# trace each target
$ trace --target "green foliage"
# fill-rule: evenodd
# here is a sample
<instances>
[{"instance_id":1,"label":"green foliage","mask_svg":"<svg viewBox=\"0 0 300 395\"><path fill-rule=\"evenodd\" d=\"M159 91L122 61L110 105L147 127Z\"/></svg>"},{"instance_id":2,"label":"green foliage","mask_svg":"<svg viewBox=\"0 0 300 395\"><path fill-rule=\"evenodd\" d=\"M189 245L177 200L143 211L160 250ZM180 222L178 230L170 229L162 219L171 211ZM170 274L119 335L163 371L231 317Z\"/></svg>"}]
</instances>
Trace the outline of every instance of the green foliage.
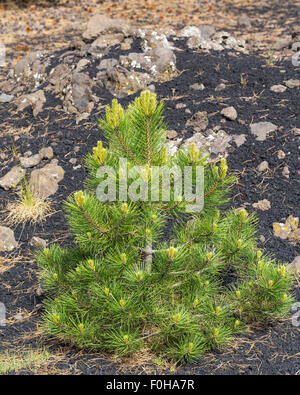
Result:
<instances>
[{"instance_id":1,"label":"green foliage","mask_svg":"<svg viewBox=\"0 0 300 395\"><path fill-rule=\"evenodd\" d=\"M244 332L253 321L263 322L285 316L290 309L292 280L284 265L279 266L269 257L257 249L255 227L258 220L254 214L248 215L247 210L221 212L223 204L228 202L230 189L236 178L228 175L226 160L222 159L219 166L210 164L193 144L188 151L181 149L173 156L169 156L166 149L163 103L158 104L155 95L146 90L125 111L115 99L106 109L105 115L99 122L109 144L105 149L101 141L85 159L89 173L86 183L86 191L76 191L65 204L68 221L76 242L76 247L65 249L55 245L39 253L38 260L43 284L49 291L49 298L45 301L44 327L48 334L81 347L113 352L121 355L135 353L144 347L181 363L196 359L205 353L230 341L236 333ZM102 178L97 177L97 170L103 166L111 166L115 171L115 179L118 187L122 184L124 175L118 165L119 157L128 158L128 169L137 164L143 167L144 176L151 184L156 166L177 166L181 169L191 165L193 175L197 166L204 167L204 208L198 213L186 214L188 200L176 198L174 192L175 180L173 176L170 201L163 201L161 193L158 200L122 201L118 195L116 201L99 202L95 192Z\"/></svg>"}]
</instances>

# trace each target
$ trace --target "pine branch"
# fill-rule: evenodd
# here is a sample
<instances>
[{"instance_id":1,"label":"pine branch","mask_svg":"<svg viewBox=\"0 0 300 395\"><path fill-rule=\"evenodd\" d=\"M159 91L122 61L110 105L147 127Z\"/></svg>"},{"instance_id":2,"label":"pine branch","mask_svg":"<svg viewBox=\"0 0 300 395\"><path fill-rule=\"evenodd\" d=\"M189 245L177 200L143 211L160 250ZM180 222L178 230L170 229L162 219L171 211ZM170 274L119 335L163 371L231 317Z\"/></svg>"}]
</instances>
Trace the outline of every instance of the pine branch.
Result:
<instances>
[{"instance_id":1,"label":"pine branch","mask_svg":"<svg viewBox=\"0 0 300 395\"><path fill-rule=\"evenodd\" d=\"M147 162L150 167L151 165L151 150L150 133L150 117L148 116L146 117L147 125L147 154L148 152L147 158Z\"/></svg>"},{"instance_id":2,"label":"pine branch","mask_svg":"<svg viewBox=\"0 0 300 395\"><path fill-rule=\"evenodd\" d=\"M132 161L138 165L142 166L142 164L137 160L134 157L130 152L127 147L118 129L115 128L114 131L115 132L118 139L123 149L128 156Z\"/></svg>"}]
</instances>

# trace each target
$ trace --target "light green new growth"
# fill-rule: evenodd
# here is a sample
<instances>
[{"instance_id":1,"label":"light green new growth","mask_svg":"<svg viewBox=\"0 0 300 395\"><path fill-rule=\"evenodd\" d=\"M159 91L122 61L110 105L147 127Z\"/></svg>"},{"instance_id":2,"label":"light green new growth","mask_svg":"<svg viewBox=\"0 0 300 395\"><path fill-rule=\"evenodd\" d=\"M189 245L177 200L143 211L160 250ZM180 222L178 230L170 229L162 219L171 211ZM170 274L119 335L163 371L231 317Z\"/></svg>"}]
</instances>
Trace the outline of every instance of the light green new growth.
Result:
<instances>
[{"instance_id":1,"label":"light green new growth","mask_svg":"<svg viewBox=\"0 0 300 395\"><path fill-rule=\"evenodd\" d=\"M157 103L156 94L145 91L125 111L116 100L106 107L105 116L98 122L109 145L105 149L101 141L86 158L89 175L86 181L86 190L73 193L64 206L77 246L66 249L53 244L38 255L42 284L51 293L45 302L44 327L48 334L83 348L97 349L122 354L135 353L144 348L180 362L192 361L207 352L230 341L236 333L243 332L254 321L264 322L285 316L290 311L292 279L283 265L279 265L257 248L255 229L257 220L254 214L248 215L246 210L237 211L233 209L222 212L222 207L228 200L228 194L236 178L227 174L227 162L223 158L218 166L209 164L193 144L188 151L181 149L173 156L169 156L166 149L166 127L163 117L163 103ZM138 165L143 166L145 176L151 183L153 166L179 166L181 170L190 165L194 170L200 165L204 167L204 208L200 213L186 214L186 199L176 199L171 195L171 201L129 201L102 202L97 199L95 191L100 181L96 176L98 168L105 165L115 168L117 186L121 183L123 175L119 171L119 157L128 159L128 168Z\"/></svg>"}]
</instances>

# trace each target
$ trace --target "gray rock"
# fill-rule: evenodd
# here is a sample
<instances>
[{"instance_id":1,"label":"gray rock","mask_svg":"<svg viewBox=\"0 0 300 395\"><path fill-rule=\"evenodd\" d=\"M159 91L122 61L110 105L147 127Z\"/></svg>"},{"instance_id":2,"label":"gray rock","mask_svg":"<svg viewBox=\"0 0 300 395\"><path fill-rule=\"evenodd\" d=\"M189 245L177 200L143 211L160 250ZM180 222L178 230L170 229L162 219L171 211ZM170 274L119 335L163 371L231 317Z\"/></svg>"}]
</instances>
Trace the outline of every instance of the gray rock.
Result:
<instances>
[{"instance_id":1,"label":"gray rock","mask_svg":"<svg viewBox=\"0 0 300 395\"><path fill-rule=\"evenodd\" d=\"M251 22L248 16L247 15L243 15L241 16L240 16L238 20L238 24L239 26L248 28L252 26L251 23Z\"/></svg>"},{"instance_id":2,"label":"gray rock","mask_svg":"<svg viewBox=\"0 0 300 395\"><path fill-rule=\"evenodd\" d=\"M291 80L284 81L284 83L287 87L293 89L291 88L296 88L300 87L300 80L296 79L289 79Z\"/></svg>"},{"instance_id":3,"label":"gray rock","mask_svg":"<svg viewBox=\"0 0 300 395\"><path fill-rule=\"evenodd\" d=\"M152 77L148 73L144 73L136 71L132 73L122 66L108 59L107 66L106 68L103 68L103 64L100 64L101 68L97 75L97 80L99 84L109 90L111 94L119 98L122 98L134 93L141 89L144 89L152 83Z\"/></svg>"},{"instance_id":4,"label":"gray rock","mask_svg":"<svg viewBox=\"0 0 300 395\"><path fill-rule=\"evenodd\" d=\"M169 141L166 143L167 149L167 151L169 155L174 155L178 149L178 148L182 141L182 138L180 138L178 139Z\"/></svg>"},{"instance_id":5,"label":"gray rock","mask_svg":"<svg viewBox=\"0 0 300 395\"><path fill-rule=\"evenodd\" d=\"M128 24L124 21L119 19L112 19L105 16L101 14L96 14L91 17L87 24L87 27L83 34L83 38L87 40L95 39L102 34L107 33L122 33L127 34L130 32L130 28Z\"/></svg>"},{"instance_id":6,"label":"gray rock","mask_svg":"<svg viewBox=\"0 0 300 395\"><path fill-rule=\"evenodd\" d=\"M14 166L7 174L0 179L0 185L3 189L7 190L14 187L24 178L25 174L25 170L23 169L19 166Z\"/></svg>"},{"instance_id":7,"label":"gray rock","mask_svg":"<svg viewBox=\"0 0 300 395\"><path fill-rule=\"evenodd\" d=\"M205 39L209 39L215 32L216 31L215 26L211 25L210 25L204 24L206 25L200 25L199 28L200 36L204 38Z\"/></svg>"},{"instance_id":8,"label":"gray rock","mask_svg":"<svg viewBox=\"0 0 300 395\"><path fill-rule=\"evenodd\" d=\"M100 70L112 69L112 68L118 64L118 61L116 59L110 58L108 59L106 59L102 60L97 68Z\"/></svg>"},{"instance_id":9,"label":"gray rock","mask_svg":"<svg viewBox=\"0 0 300 395\"><path fill-rule=\"evenodd\" d=\"M53 155L53 151L52 147L45 147L40 150L38 154L32 155L31 155L30 151L24 154L24 156L19 158L21 165L24 168L30 168L36 166L44 159L52 159L54 154Z\"/></svg>"},{"instance_id":10,"label":"gray rock","mask_svg":"<svg viewBox=\"0 0 300 395\"><path fill-rule=\"evenodd\" d=\"M282 173L283 176L288 179L290 174L289 168L288 166L284 166Z\"/></svg>"},{"instance_id":11,"label":"gray rock","mask_svg":"<svg viewBox=\"0 0 300 395\"><path fill-rule=\"evenodd\" d=\"M193 36L188 39L187 44L188 48L193 49L201 49L209 51L209 50L213 50L220 51L224 49L224 47L216 42L211 40L207 40L200 36Z\"/></svg>"},{"instance_id":12,"label":"gray rock","mask_svg":"<svg viewBox=\"0 0 300 395\"><path fill-rule=\"evenodd\" d=\"M264 199L257 202L258 203L253 203L252 205L253 207L258 209L262 211L266 211L270 209L271 207L270 201L266 200L268 199Z\"/></svg>"},{"instance_id":13,"label":"gray rock","mask_svg":"<svg viewBox=\"0 0 300 395\"><path fill-rule=\"evenodd\" d=\"M56 160L52 160L52 162L40 169L32 170L30 178L30 185L34 194L42 198L46 198L56 193L58 189L58 183L62 180L64 176L64 172L62 168L58 165Z\"/></svg>"},{"instance_id":14,"label":"gray rock","mask_svg":"<svg viewBox=\"0 0 300 395\"><path fill-rule=\"evenodd\" d=\"M279 50L289 47L292 43L292 36L287 36L282 38L281 38L275 42L274 47L274 49Z\"/></svg>"},{"instance_id":15,"label":"gray rock","mask_svg":"<svg viewBox=\"0 0 300 395\"><path fill-rule=\"evenodd\" d=\"M75 71L77 73L79 73L91 62L87 59L82 59L77 63Z\"/></svg>"},{"instance_id":16,"label":"gray rock","mask_svg":"<svg viewBox=\"0 0 300 395\"><path fill-rule=\"evenodd\" d=\"M73 165L75 165L77 162L77 158L72 158L68 161Z\"/></svg>"},{"instance_id":17,"label":"gray rock","mask_svg":"<svg viewBox=\"0 0 300 395\"><path fill-rule=\"evenodd\" d=\"M168 139L175 139L177 137L178 133L174 130L167 130L166 133Z\"/></svg>"},{"instance_id":18,"label":"gray rock","mask_svg":"<svg viewBox=\"0 0 300 395\"><path fill-rule=\"evenodd\" d=\"M142 40L141 45L142 50L146 53L156 48L164 48L171 49L171 46L172 47L165 34L157 32L158 31L146 30L148 29L141 31L136 35L143 39Z\"/></svg>"},{"instance_id":19,"label":"gray rock","mask_svg":"<svg viewBox=\"0 0 300 395\"><path fill-rule=\"evenodd\" d=\"M26 151L23 155L23 157L28 158L33 155L32 152L33 151L28 150L30 151Z\"/></svg>"},{"instance_id":20,"label":"gray rock","mask_svg":"<svg viewBox=\"0 0 300 395\"><path fill-rule=\"evenodd\" d=\"M260 141L264 141L267 137L269 133L276 131L278 127L274 124L270 122L260 122L256 123L252 123L250 126L251 133L255 135L257 140Z\"/></svg>"},{"instance_id":21,"label":"gray rock","mask_svg":"<svg viewBox=\"0 0 300 395\"><path fill-rule=\"evenodd\" d=\"M264 161L260 163L257 168L258 171L261 172L265 171L269 169L269 165L267 161Z\"/></svg>"},{"instance_id":22,"label":"gray rock","mask_svg":"<svg viewBox=\"0 0 300 395\"><path fill-rule=\"evenodd\" d=\"M61 63L50 71L49 77L49 81L53 86L54 84L54 91L58 93L58 92L62 92L63 90L69 82L72 72L69 66L63 63Z\"/></svg>"},{"instance_id":23,"label":"gray rock","mask_svg":"<svg viewBox=\"0 0 300 395\"><path fill-rule=\"evenodd\" d=\"M18 106L17 111L22 111L29 106L32 106L34 118L40 111L41 113L43 106L46 101L46 98L43 90L39 90L35 92L24 96L18 99Z\"/></svg>"},{"instance_id":24,"label":"gray rock","mask_svg":"<svg viewBox=\"0 0 300 395\"><path fill-rule=\"evenodd\" d=\"M274 92L279 93L285 92L287 88L285 87L287 86L282 85L278 84L280 85L274 85L269 89Z\"/></svg>"},{"instance_id":25,"label":"gray rock","mask_svg":"<svg viewBox=\"0 0 300 395\"><path fill-rule=\"evenodd\" d=\"M233 140L236 144L238 148L239 147L244 144L246 140L246 135L244 134L240 134L242 135L232 135Z\"/></svg>"},{"instance_id":26,"label":"gray rock","mask_svg":"<svg viewBox=\"0 0 300 395\"><path fill-rule=\"evenodd\" d=\"M208 125L209 120L208 122L207 112L202 112L200 111L196 113L186 122L186 126L192 127L194 131L198 132L202 131L206 129Z\"/></svg>"},{"instance_id":27,"label":"gray rock","mask_svg":"<svg viewBox=\"0 0 300 395\"><path fill-rule=\"evenodd\" d=\"M49 64L50 60L43 61L44 52L31 52L23 57L16 65L14 69L14 75L18 84L18 85L22 84L29 88L37 89L40 84L46 80L46 68Z\"/></svg>"},{"instance_id":28,"label":"gray rock","mask_svg":"<svg viewBox=\"0 0 300 395\"><path fill-rule=\"evenodd\" d=\"M176 57L174 53L171 49L162 47L159 47L155 48L149 52L149 56L150 56L152 61L156 67L156 69L158 73L162 73L166 71L167 69L172 68L175 70Z\"/></svg>"},{"instance_id":29,"label":"gray rock","mask_svg":"<svg viewBox=\"0 0 300 395\"><path fill-rule=\"evenodd\" d=\"M205 87L202 83L198 84L200 83L194 83L196 84L192 84L190 87L190 89L197 90L204 90L205 88Z\"/></svg>"},{"instance_id":30,"label":"gray rock","mask_svg":"<svg viewBox=\"0 0 300 395\"><path fill-rule=\"evenodd\" d=\"M0 103L5 103L10 102L14 99L14 95L8 95L4 93L3 92L0 96Z\"/></svg>"},{"instance_id":31,"label":"gray rock","mask_svg":"<svg viewBox=\"0 0 300 395\"><path fill-rule=\"evenodd\" d=\"M179 37L193 37L197 36L199 37L201 35L200 30L198 27L194 26L186 26L186 27L182 29L179 33Z\"/></svg>"},{"instance_id":32,"label":"gray rock","mask_svg":"<svg viewBox=\"0 0 300 395\"><path fill-rule=\"evenodd\" d=\"M215 27L212 25L202 25L198 27L194 26L188 26L182 29L179 34L180 37L196 37L200 38L200 37L206 40L210 38L215 32Z\"/></svg>"},{"instance_id":33,"label":"gray rock","mask_svg":"<svg viewBox=\"0 0 300 395\"><path fill-rule=\"evenodd\" d=\"M14 233L10 228L2 226L0 226L0 251L11 251L18 246L18 244L15 239L14 234Z\"/></svg>"},{"instance_id":34,"label":"gray rock","mask_svg":"<svg viewBox=\"0 0 300 395\"><path fill-rule=\"evenodd\" d=\"M216 44L220 46L225 49L233 49L239 51L244 51L246 47L245 41L243 40L239 40L230 35L231 34L225 31L221 31L214 34L211 40Z\"/></svg>"},{"instance_id":35,"label":"gray rock","mask_svg":"<svg viewBox=\"0 0 300 395\"><path fill-rule=\"evenodd\" d=\"M280 160L284 159L286 155L285 155L284 151L280 150L277 152L277 156L279 160L280 158Z\"/></svg>"},{"instance_id":36,"label":"gray rock","mask_svg":"<svg viewBox=\"0 0 300 395\"><path fill-rule=\"evenodd\" d=\"M30 241L30 245L36 248L41 249L46 248L47 244L47 242L43 239L36 236L34 236Z\"/></svg>"},{"instance_id":37,"label":"gray rock","mask_svg":"<svg viewBox=\"0 0 300 395\"><path fill-rule=\"evenodd\" d=\"M213 130L209 129L203 133L203 132L194 133L193 136L187 139L184 144L184 148L187 150L191 143L195 143L197 147L203 154L208 155L206 154L212 155L212 160L213 160L222 156L227 156L226 150L230 147L229 143L231 138L225 131L221 130Z\"/></svg>"},{"instance_id":38,"label":"gray rock","mask_svg":"<svg viewBox=\"0 0 300 395\"><path fill-rule=\"evenodd\" d=\"M215 91L220 91L225 89L226 87L227 86L223 83L221 83L217 85L215 89Z\"/></svg>"},{"instance_id":39,"label":"gray rock","mask_svg":"<svg viewBox=\"0 0 300 395\"><path fill-rule=\"evenodd\" d=\"M89 111L88 110L88 105L92 99L92 95L91 90L92 82L88 75L83 73L77 73L73 75L72 93L72 97L74 104L78 110L78 111L83 112Z\"/></svg>"},{"instance_id":40,"label":"gray rock","mask_svg":"<svg viewBox=\"0 0 300 395\"><path fill-rule=\"evenodd\" d=\"M100 35L91 45L92 47L100 49L105 49L105 48L119 44L120 44L124 37L125 36L121 33L109 33L111 34Z\"/></svg>"},{"instance_id":41,"label":"gray rock","mask_svg":"<svg viewBox=\"0 0 300 395\"><path fill-rule=\"evenodd\" d=\"M41 159L52 159L54 155L52 147L48 146L50 147L45 147L43 148L39 151L39 155Z\"/></svg>"},{"instance_id":42,"label":"gray rock","mask_svg":"<svg viewBox=\"0 0 300 395\"><path fill-rule=\"evenodd\" d=\"M155 91L156 89L154 84L150 84L147 88L147 90L148 90L153 93L155 93Z\"/></svg>"},{"instance_id":43,"label":"gray rock","mask_svg":"<svg viewBox=\"0 0 300 395\"><path fill-rule=\"evenodd\" d=\"M23 168L30 168L36 166L40 163L41 159L39 154L36 154L29 157L19 157L20 163Z\"/></svg>"},{"instance_id":44,"label":"gray rock","mask_svg":"<svg viewBox=\"0 0 300 395\"><path fill-rule=\"evenodd\" d=\"M228 146L230 141L231 141L231 137L224 132L225 131L220 130L217 135L211 147L211 151L210 152L216 156L225 152Z\"/></svg>"},{"instance_id":45,"label":"gray rock","mask_svg":"<svg viewBox=\"0 0 300 395\"><path fill-rule=\"evenodd\" d=\"M222 115L229 120L236 120L237 116L237 112L234 107L230 106L231 107L224 108L221 112Z\"/></svg>"},{"instance_id":46,"label":"gray rock","mask_svg":"<svg viewBox=\"0 0 300 395\"><path fill-rule=\"evenodd\" d=\"M299 278L300 276L300 255L299 255L294 258L294 259L291 263L287 265L287 271L295 273Z\"/></svg>"}]
</instances>

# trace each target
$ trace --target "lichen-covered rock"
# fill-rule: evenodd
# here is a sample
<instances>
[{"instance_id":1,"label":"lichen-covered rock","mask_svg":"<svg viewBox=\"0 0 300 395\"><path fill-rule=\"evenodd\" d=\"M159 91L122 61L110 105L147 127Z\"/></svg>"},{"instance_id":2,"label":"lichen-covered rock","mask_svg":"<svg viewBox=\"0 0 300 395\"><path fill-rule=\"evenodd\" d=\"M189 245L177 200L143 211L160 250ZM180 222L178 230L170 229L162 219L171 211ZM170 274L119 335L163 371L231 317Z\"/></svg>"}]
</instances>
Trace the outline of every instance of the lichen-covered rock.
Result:
<instances>
[{"instance_id":1,"label":"lichen-covered rock","mask_svg":"<svg viewBox=\"0 0 300 395\"><path fill-rule=\"evenodd\" d=\"M200 37L207 40L208 39L215 33L215 27L212 25L202 25L198 27L194 26L188 26L184 28L179 32L179 36L182 37Z\"/></svg>"},{"instance_id":2,"label":"lichen-covered rock","mask_svg":"<svg viewBox=\"0 0 300 395\"><path fill-rule=\"evenodd\" d=\"M293 217L291 214L287 219L285 223L276 223L278 222L273 223L273 228L274 236L283 239L289 239L293 241L298 242L300 241L300 229L298 228L299 222L299 218L297 217Z\"/></svg>"},{"instance_id":3,"label":"lichen-covered rock","mask_svg":"<svg viewBox=\"0 0 300 395\"><path fill-rule=\"evenodd\" d=\"M191 49L202 49L207 51L212 50L220 51L224 49L232 49L244 52L246 48L245 41L237 39L233 37L227 31L214 32L213 28L209 28L209 24L208 27L204 29L198 28L194 26L188 27L183 29L180 34L185 37L189 37L187 42L187 46Z\"/></svg>"},{"instance_id":4,"label":"lichen-covered rock","mask_svg":"<svg viewBox=\"0 0 300 395\"><path fill-rule=\"evenodd\" d=\"M151 82L152 80L148 73L146 73L135 71L131 71L131 72L120 65L113 62L110 63L106 69L101 69L97 75L97 79L99 83L112 93L115 97L122 98L127 96L147 87Z\"/></svg>"},{"instance_id":5,"label":"lichen-covered rock","mask_svg":"<svg viewBox=\"0 0 300 395\"><path fill-rule=\"evenodd\" d=\"M152 70L152 74L156 75L158 74L162 74L168 71L173 72L177 71L175 65L176 61L176 57L174 53L171 49L162 47L156 47L156 48L152 50L148 53L151 58L153 65L151 68Z\"/></svg>"},{"instance_id":6,"label":"lichen-covered rock","mask_svg":"<svg viewBox=\"0 0 300 395\"><path fill-rule=\"evenodd\" d=\"M142 50L146 53L149 51L158 47L163 48L170 48L172 47L165 34L155 31L146 29L142 30L143 29L139 29L135 32L135 36L142 39L141 46Z\"/></svg>"},{"instance_id":7,"label":"lichen-covered rock","mask_svg":"<svg viewBox=\"0 0 300 395\"><path fill-rule=\"evenodd\" d=\"M210 155L210 160L214 161L222 157L226 157L228 155L228 151L230 147L231 136L230 136L222 129L217 130L209 129L203 132L194 133L193 136L188 139L186 139L184 144L184 148L187 149L191 143L195 143L197 147L202 153L204 155Z\"/></svg>"},{"instance_id":8,"label":"lichen-covered rock","mask_svg":"<svg viewBox=\"0 0 300 395\"><path fill-rule=\"evenodd\" d=\"M28 88L38 88L38 86L46 80L46 71L45 73L46 68L49 64L49 59L43 62L43 58L46 52L31 52L25 56L21 59L19 61L16 65L14 69L14 76L19 84L25 85Z\"/></svg>"},{"instance_id":9,"label":"lichen-covered rock","mask_svg":"<svg viewBox=\"0 0 300 395\"><path fill-rule=\"evenodd\" d=\"M62 92L68 83L72 72L69 66L64 63L61 63L50 71L49 76L49 82L54 86L54 90L56 93L61 92Z\"/></svg>"}]
</instances>

